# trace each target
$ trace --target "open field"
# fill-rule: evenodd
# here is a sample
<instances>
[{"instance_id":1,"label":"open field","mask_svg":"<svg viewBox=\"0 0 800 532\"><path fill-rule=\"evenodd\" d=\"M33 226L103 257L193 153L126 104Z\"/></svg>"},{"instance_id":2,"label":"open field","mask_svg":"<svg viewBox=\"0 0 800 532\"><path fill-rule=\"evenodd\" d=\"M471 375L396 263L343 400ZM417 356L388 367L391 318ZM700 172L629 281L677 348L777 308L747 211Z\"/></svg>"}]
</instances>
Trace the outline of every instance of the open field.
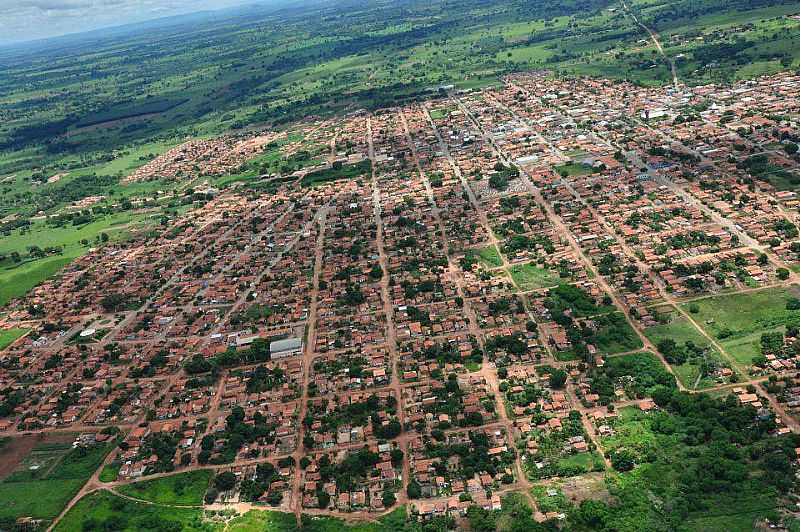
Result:
<instances>
[{"instance_id":1,"label":"open field","mask_svg":"<svg viewBox=\"0 0 800 532\"><path fill-rule=\"evenodd\" d=\"M97 468L111 448L105 445L97 445L87 448L73 448L71 442L75 435L60 434L41 440L31 436L16 439L0 452L4 464L16 464L13 471L0 482L0 520L5 521L12 520L22 516L30 516L40 519L51 519L57 515Z\"/></svg>"},{"instance_id":2,"label":"open field","mask_svg":"<svg viewBox=\"0 0 800 532\"><path fill-rule=\"evenodd\" d=\"M280 512L252 510L233 518L224 515L192 508L182 508L166 505L152 505L139 503L118 497L108 491L102 490L84 497L58 524L54 530L61 532L79 532L86 529L86 522L99 523L119 531L134 531L151 528L154 523L161 531L177 527L181 530L206 532L224 530L242 532L253 532L257 530L272 532L288 532L297 529L294 515ZM303 515L303 530L315 532L332 532L345 530L352 532L388 532L401 529L406 520L405 508L401 507L376 521L359 524L351 524L337 518Z\"/></svg>"},{"instance_id":3,"label":"open field","mask_svg":"<svg viewBox=\"0 0 800 532\"><path fill-rule=\"evenodd\" d=\"M703 389L717 384L716 380L701 372L701 366L704 361L710 361L717 364L722 361L720 353L714 347L697 329L689 320L674 311L669 311L668 323L647 328L644 333L650 341L657 346L664 340L671 340L680 346L684 346L688 342L704 351L701 356L688 356L686 362L680 364L676 363L671 364L676 374L684 386L690 389Z\"/></svg>"},{"instance_id":4,"label":"open field","mask_svg":"<svg viewBox=\"0 0 800 532\"><path fill-rule=\"evenodd\" d=\"M512 266L509 271L514 281L521 290L526 291L556 286L561 282L560 278L557 274L546 269L541 268L531 263Z\"/></svg>"},{"instance_id":5,"label":"open field","mask_svg":"<svg viewBox=\"0 0 800 532\"><path fill-rule=\"evenodd\" d=\"M0 270L0 304L4 305L9 301L25 294L32 288L44 280L53 276L73 259L69 257L55 257L40 260L11 269Z\"/></svg>"},{"instance_id":6,"label":"open field","mask_svg":"<svg viewBox=\"0 0 800 532\"><path fill-rule=\"evenodd\" d=\"M697 312L689 314L709 335L716 339L731 358L742 366L750 365L753 358L761 354L759 342L762 334L772 331L784 331L787 324L800 322L800 311L786 309L787 302L800 294L800 288L793 286L788 288L774 288L739 294L725 295L702 299L690 304L682 305L685 310L690 311L690 305L696 305Z\"/></svg>"},{"instance_id":7,"label":"open field","mask_svg":"<svg viewBox=\"0 0 800 532\"><path fill-rule=\"evenodd\" d=\"M111 464L107 464L109 465L105 465L99 476L99 480L102 482L112 482L118 479L119 472L120 466Z\"/></svg>"},{"instance_id":8,"label":"open field","mask_svg":"<svg viewBox=\"0 0 800 532\"><path fill-rule=\"evenodd\" d=\"M67 225L57 227L51 226L40 220L34 221L28 229L18 229L5 236L0 236L0 256L7 257L0 261L0 306L12 299L23 295L34 286L54 275L72 260L85 254L93 247L99 245L102 237L103 241L117 241L126 239L132 232L139 231L156 223L162 214L159 210L154 211L122 212L100 216L88 223L79 226ZM31 245L41 249L50 248L59 248L60 252L39 258L30 254ZM13 252L19 253L22 261L16 262L9 258Z\"/></svg>"},{"instance_id":9,"label":"open field","mask_svg":"<svg viewBox=\"0 0 800 532\"><path fill-rule=\"evenodd\" d=\"M145 528L161 528L172 527L180 530L197 531L215 530L202 520L203 510L179 508L133 502L114 495L107 491L103 490L91 494L80 500L59 522L55 530L67 532L79 532L85 529L85 522L101 523L110 529L131 532Z\"/></svg>"},{"instance_id":10,"label":"open field","mask_svg":"<svg viewBox=\"0 0 800 532\"><path fill-rule=\"evenodd\" d=\"M497 267L502 265L502 259L499 252L495 246L487 246L487 247L480 249L478 254L480 260L483 265L490 268Z\"/></svg>"},{"instance_id":11,"label":"open field","mask_svg":"<svg viewBox=\"0 0 800 532\"><path fill-rule=\"evenodd\" d=\"M203 498L212 476L212 472L203 470L168 477L161 479L139 482L123 486L118 489L119 493L134 498L166 505L199 505L203 503Z\"/></svg>"},{"instance_id":12,"label":"open field","mask_svg":"<svg viewBox=\"0 0 800 532\"><path fill-rule=\"evenodd\" d=\"M588 175L592 173L593 171L592 167L579 163L572 162L556 167L556 170L562 175L566 177L572 177L577 176Z\"/></svg>"},{"instance_id":13,"label":"open field","mask_svg":"<svg viewBox=\"0 0 800 532\"><path fill-rule=\"evenodd\" d=\"M9 329L4 329L0 330L0 351L12 343L25 334L29 330L22 328L13 328Z\"/></svg>"}]
</instances>

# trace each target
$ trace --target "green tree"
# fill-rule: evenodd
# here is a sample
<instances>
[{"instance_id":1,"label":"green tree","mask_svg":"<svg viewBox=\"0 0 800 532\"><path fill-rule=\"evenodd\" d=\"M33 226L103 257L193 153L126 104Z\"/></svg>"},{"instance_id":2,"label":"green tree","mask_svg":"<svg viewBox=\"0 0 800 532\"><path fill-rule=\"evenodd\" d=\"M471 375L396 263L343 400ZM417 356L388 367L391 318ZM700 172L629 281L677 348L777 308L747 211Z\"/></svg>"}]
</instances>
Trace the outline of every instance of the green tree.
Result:
<instances>
[{"instance_id":1,"label":"green tree","mask_svg":"<svg viewBox=\"0 0 800 532\"><path fill-rule=\"evenodd\" d=\"M236 477L234 473L230 471L226 471L221 473L215 477L214 482L215 487L220 491L226 491L230 490L235 486L236 482Z\"/></svg>"}]
</instances>

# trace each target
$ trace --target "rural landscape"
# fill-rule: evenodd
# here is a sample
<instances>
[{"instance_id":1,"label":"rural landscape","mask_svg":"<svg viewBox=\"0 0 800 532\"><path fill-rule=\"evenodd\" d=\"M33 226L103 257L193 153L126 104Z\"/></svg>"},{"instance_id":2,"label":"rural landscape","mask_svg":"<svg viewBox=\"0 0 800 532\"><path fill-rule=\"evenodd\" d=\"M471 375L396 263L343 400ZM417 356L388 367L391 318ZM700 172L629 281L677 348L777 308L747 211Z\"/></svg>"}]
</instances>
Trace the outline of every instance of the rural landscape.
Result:
<instances>
[{"instance_id":1,"label":"rural landscape","mask_svg":"<svg viewBox=\"0 0 800 532\"><path fill-rule=\"evenodd\" d=\"M258 3L0 47L0 531L393 532L495 531L658 532L800 530L800 2L772 0L379 0Z\"/></svg>"}]
</instances>

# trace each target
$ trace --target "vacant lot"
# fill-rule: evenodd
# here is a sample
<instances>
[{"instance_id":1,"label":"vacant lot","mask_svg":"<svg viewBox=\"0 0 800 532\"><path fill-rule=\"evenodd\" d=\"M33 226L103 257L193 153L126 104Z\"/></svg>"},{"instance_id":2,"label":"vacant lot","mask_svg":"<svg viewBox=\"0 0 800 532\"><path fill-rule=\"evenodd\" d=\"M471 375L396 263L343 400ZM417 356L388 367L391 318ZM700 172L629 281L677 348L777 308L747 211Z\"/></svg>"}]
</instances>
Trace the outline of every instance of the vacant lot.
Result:
<instances>
[{"instance_id":1,"label":"vacant lot","mask_svg":"<svg viewBox=\"0 0 800 532\"><path fill-rule=\"evenodd\" d=\"M94 523L94 530L134 531L147 530L180 530L190 532L207 532L211 530L223 530L241 532L261 531L276 532L288 532L297 530L295 515L280 512L252 510L237 517L224 525L222 520L198 508L183 508L139 503L119 497L104 489L84 497L69 511L54 529L58 532L81 532L88 529L87 523ZM330 517L303 516L303 530L311 532L391 532L403 529L406 518L405 507L400 507L389 514L374 521L352 524L347 523L341 519Z\"/></svg>"},{"instance_id":2,"label":"vacant lot","mask_svg":"<svg viewBox=\"0 0 800 532\"><path fill-rule=\"evenodd\" d=\"M561 282L558 274L546 269L541 268L531 263L512 266L509 270L514 281L521 290L526 291L556 286Z\"/></svg>"},{"instance_id":3,"label":"vacant lot","mask_svg":"<svg viewBox=\"0 0 800 532\"><path fill-rule=\"evenodd\" d=\"M158 479L128 484L118 488L119 493L130 497L160 504L175 505L201 505L210 480L213 475L211 471L201 470L176 475Z\"/></svg>"},{"instance_id":4,"label":"vacant lot","mask_svg":"<svg viewBox=\"0 0 800 532\"><path fill-rule=\"evenodd\" d=\"M502 260L497 248L493 245L485 247L479 250L479 257L480 261L484 266L489 267L497 267L502 265Z\"/></svg>"},{"instance_id":5,"label":"vacant lot","mask_svg":"<svg viewBox=\"0 0 800 532\"><path fill-rule=\"evenodd\" d=\"M556 170L563 176L567 177L574 176L588 175L594 172L592 167L588 165L580 163L572 162L556 167Z\"/></svg>"},{"instance_id":6,"label":"vacant lot","mask_svg":"<svg viewBox=\"0 0 800 532\"><path fill-rule=\"evenodd\" d=\"M100 523L100 527L93 528L99 530L132 531L145 530L167 530L206 531L210 526L202 520L203 511L199 509L185 509L139 503L119 497L103 490L91 494L81 499L64 517L54 529L63 532L80 532L87 529L87 522Z\"/></svg>"},{"instance_id":7,"label":"vacant lot","mask_svg":"<svg viewBox=\"0 0 800 532\"><path fill-rule=\"evenodd\" d=\"M685 310L689 311L691 316L709 335L715 338L730 357L741 366L745 367L750 365L753 357L760 355L760 339L762 333L779 330L783 331L787 325L800 323L800 311L786 309L787 301L800 295L800 290L796 285L788 288L778 287L751 292L713 297L682 305Z\"/></svg>"},{"instance_id":8,"label":"vacant lot","mask_svg":"<svg viewBox=\"0 0 800 532\"><path fill-rule=\"evenodd\" d=\"M701 366L704 357L714 363L720 363L722 359L720 354L690 321L673 310L670 314L667 323L647 328L644 332L648 339L656 346L663 340L672 340L681 348L685 349L685 345L689 342L704 351L702 356L692 357L682 364L671 364L677 376L685 387L692 389L701 389L717 384L715 379L701 374Z\"/></svg>"}]
</instances>

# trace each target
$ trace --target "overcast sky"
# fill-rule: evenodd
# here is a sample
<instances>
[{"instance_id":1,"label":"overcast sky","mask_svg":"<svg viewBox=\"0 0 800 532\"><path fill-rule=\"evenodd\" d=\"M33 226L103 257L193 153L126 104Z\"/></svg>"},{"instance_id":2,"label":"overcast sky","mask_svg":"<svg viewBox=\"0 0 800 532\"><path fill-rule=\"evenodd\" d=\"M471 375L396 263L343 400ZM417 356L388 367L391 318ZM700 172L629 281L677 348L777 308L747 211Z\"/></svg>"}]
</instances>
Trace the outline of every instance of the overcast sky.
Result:
<instances>
[{"instance_id":1,"label":"overcast sky","mask_svg":"<svg viewBox=\"0 0 800 532\"><path fill-rule=\"evenodd\" d=\"M44 38L152 19L210 9L219 9L254 2L245 0L0 0L0 44L4 44Z\"/></svg>"}]
</instances>

